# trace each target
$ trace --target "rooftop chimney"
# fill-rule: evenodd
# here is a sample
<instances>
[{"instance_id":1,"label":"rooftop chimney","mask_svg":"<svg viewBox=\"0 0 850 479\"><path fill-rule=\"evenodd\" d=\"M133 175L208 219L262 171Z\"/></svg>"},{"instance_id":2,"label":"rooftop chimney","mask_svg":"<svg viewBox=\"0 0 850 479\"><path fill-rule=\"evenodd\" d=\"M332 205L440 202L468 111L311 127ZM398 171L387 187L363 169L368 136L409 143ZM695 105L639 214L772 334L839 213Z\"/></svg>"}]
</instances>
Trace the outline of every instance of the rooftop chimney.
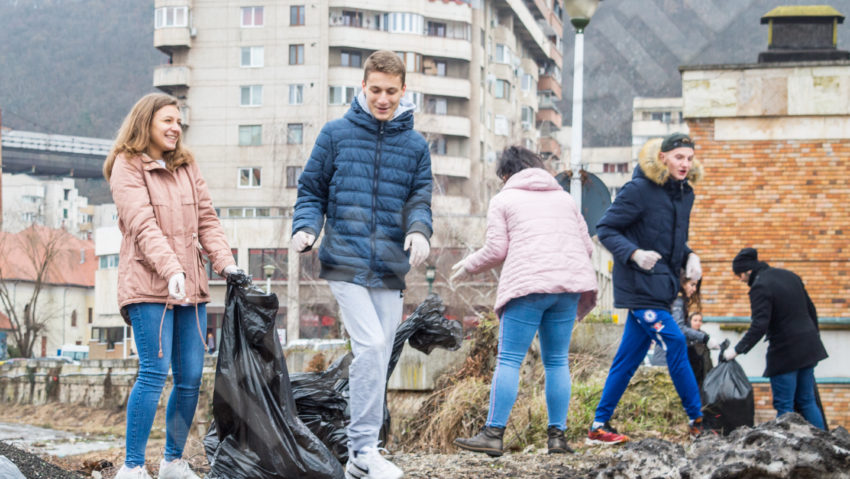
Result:
<instances>
[{"instance_id":1,"label":"rooftop chimney","mask_svg":"<svg viewBox=\"0 0 850 479\"><path fill-rule=\"evenodd\" d=\"M810 6L784 6L776 7L761 18L761 24L768 24L768 50L760 53L758 57L758 63L845 60L850 59L850 52L837 49L837 32L838 24L842 24L845 17L834 8L827 5L814 5Z\"/></svg>"}]
</instances>

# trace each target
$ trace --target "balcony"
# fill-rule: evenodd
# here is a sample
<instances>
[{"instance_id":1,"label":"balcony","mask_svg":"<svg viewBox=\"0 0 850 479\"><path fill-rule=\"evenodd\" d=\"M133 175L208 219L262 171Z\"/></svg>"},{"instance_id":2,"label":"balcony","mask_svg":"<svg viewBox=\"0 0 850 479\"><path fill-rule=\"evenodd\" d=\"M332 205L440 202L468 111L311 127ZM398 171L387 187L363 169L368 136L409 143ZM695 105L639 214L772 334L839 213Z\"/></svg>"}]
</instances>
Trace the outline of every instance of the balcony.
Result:
<instances>
[{"instance_id":1,"label":"balcony","mask_svg":"<svg viewBox=\"0 0 850 479\"><path fill-rule=\"evenodd\" d=\"M558 99L551 95L539 95L538 100L539 98L538 105L539 110L549 109L561 113L556 103L557 100Z\"/></svg>"},{"instance_id":2,"label":"balcony","mask_svg":"<svg viewBox=\"0 0 850 479\"><path fill-rule=\"evenodd\" d=\"M431 166L433 174L441 175L464 178L470 178L471 164L469 158L452 156L436 155L431 155Z\"/></svg>"},{"instance_id":3,"label":"balcony","mask_svg":"<svg viewBox=\"0 0 850 479\"><path fill-rule=\"evenodd\" d=\"M467 197L461 196L432 195L432 210L435 215L440 216L452 216L469 215L471 210L471 200Z\"/></svg>"},{"instance_id":4,"label":"balcony","mask_svg":"<svg viewBox=\"0 0 850 479\"><path fill-rule=\"evenodd\" d=\"M554 132L561 128L560 127L562 123L562 115L557 110L549 109L540 109L536 114L536 122L539 129L542 124L548 123L554 125L555 125Z\"/></svg>"},{"instance_id":5,"label":"balcony","mask_svg":"<svg viewBox=\"0 0 850 479\"><path fill-rule=\"evenodd\" d=\"M342 25L330 25L328 36L330 47L347 47L373 51L376 45L390 45L393 51L399 51L419 53L426 56L460 59L470 62L472 42L466 40L401 33L391 33L383 31Z\"/></svg>"},{"instance_id":6,"label":"balcony","mask_svg":"<svg viewBox=\"0 0 850 479\"><path fill-rule=\"evenodd\" d=\"M551 75L541 75L538 81L538 91L550 91L553 95L559 99L562 98L562 87L558 79Z\"/></svg>"},{"instance_id":7,"label":"balcony","mask_svg":"<svg viewBox=\"0 0 850 479\"><path fill-rule=\"evenodd\" d=\"M466 5L442 1L430 2L405 2L402 8L397 0L328 0L329 9L342 8L349 10L361 11L372 15L379 12L392 12L403 11L409 13L414 13L422 15L429 19L447 20L468 23L472 23L472 9Z\"/></svg>"},{"instance_id":8,"label":"balcony","mask_svg":"<svg viewBox=\"0 0 850 479\"><path fill-rule=\"evenodd\" d=\"M470 81L466 78L456 78L422 74L418 73L407 73L406 78L407 87L411 91L421 92L425 94L470 99ZM362 71L358 70L361 80L362 78Z\"/></svg>"},{"instance_id":9,"label":"balcony","mask_svg":"<svg viewBox=\"0 0 850 479\"><path fill-rule=\"evenodd\" d=\"M165 53L169 53L178 48L191 48L191 35L189 27L167 27L154 30L154 46Z\"/></svg>"},{"instance_id":10,"label":"balcony","mask_svg":"<svg viewBox=\"0 0 850 479\"><path fill-rule=\"evenodd\" d=\"M470 119L466 117L420 113L415 113L414 128L423 133L431 133L454 136L470 137L471 127Z\"/></svg>"},{"instance_id":11,"label":"balcony","mask_svg":"<svg viewBox=\"0 0 850 479\"><path fill-rule=\"evenodd\" d=\"M548 156L552 156L561 157L561 146L557 140L553 138L547 137L541 137L539 141L539 148L541 153Z\"/></svg>"},{"instance_id":12,"label":"balcony","mask_svg":"<svg viewBox=\"0 0 850 479\"><path fill-rule=\"evenodd\" d=\"M188 66L182 65L160 65L155 68L153 78L153 86L168 93L172 93L175 89L188 87L190 83L190 70Z\"/></svg>"}]
</instances>

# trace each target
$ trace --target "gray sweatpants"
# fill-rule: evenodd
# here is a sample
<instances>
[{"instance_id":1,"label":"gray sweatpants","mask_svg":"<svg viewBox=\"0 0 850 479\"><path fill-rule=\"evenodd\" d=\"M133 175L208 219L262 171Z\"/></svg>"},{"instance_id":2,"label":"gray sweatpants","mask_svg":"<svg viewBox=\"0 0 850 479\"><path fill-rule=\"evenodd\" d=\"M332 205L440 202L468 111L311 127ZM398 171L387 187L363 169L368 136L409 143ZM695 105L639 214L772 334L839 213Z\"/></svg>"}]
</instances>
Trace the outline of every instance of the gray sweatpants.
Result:
<instances>
[{"instance_id":1,"label":"gray sweatpants","mask_svg":"<svg viewBox=\"0 0 850 479\"><path fill-rule=\"evenodd\" d=\"M349 451L359 451L365 447L376 447L383 417L387 370L396 330L400 322L403 309L403 297L400 290L369 288L343 281L329 281L329 286L339 305L343 323L350 338L354 357L349 369L349 405L351 420L348 429Z\"/></svg>"}]
</instances>

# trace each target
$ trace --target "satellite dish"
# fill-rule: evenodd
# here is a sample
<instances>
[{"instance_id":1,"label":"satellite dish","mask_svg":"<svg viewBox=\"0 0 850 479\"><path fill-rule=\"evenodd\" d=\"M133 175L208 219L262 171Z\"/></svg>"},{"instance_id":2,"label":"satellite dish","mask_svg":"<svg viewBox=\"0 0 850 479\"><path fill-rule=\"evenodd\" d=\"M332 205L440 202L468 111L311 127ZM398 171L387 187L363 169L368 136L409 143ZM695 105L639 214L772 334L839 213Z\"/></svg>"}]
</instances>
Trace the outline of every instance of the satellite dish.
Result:
<instances>
[{"instance_id":1,"label":"satellite dish","mask_svg":"<svg viewBox=\"0 0 850 479\"><path fill-rule=\"evenodd\" d=\"M582 175L582 201L581 212L587 224L589 236L594 236L596 233L596 224L611 204L611 195L609 189L600 178L593 174L583 170L579 173ZM566 171L556 175L555 179L565 191L570 192L571 176L571 172Z\"/></svg>"}]
</instances>

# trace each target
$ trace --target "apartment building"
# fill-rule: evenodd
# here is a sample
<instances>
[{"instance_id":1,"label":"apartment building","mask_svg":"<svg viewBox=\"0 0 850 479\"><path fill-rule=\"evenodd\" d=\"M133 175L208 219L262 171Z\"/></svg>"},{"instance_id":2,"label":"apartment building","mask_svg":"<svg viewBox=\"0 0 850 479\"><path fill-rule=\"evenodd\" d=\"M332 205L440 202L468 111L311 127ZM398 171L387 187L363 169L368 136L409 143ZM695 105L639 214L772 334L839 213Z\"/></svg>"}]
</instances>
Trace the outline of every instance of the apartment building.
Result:
<instances>
[{"instance_id":1,"label":"apartment building","mask_svg":"<svg viewBox=\"0 0 850 479\"><path fill-rule=\"evenodd\" d=\"M487 203L501 185L493 172L498 151L517 142L542 153L553 170L562 167L560 147L554 137L562 122L556 103L561 95L561 0L300 0L290 1L236 0L155 0L154 45L169 55L169 62L154 70L154 86L181 99L187 143L195 153L240 266L261 281L269 275L271 287L281 299L279 327L287 322L287 337L333 334L336 306L323 281L319 281L316 255L299 255L287 250L298 179L322 125L343 115L361 88L363 62L375 49L394 49L407 66L407 95L417 104L415 127L430 142L434 180L433 208L435 229L429 266L436 268L435 291L442 295L452 316L465 316L471 309L492 307L495 276L482 276L462 285L447 285L449 266L483 241ZM409 272L406 311L412 310L427 293L425 267ZM215 327L222 311L221 303L209 305L211 327ZM223 298L221 280L212 281L214 298Z\"/></svg>"},{"instance_id":2,"label":"apartment building","mask_svg":"<svg viewBox=\"0 0 850 479\"><path fill-rule=\"evenodd\" d=\"M63 229L82 239L90 239L94 212L94 207L88 204L88 199L80 194L73 178L40 178L23 174L12 174L4 173L2 178L3 227L4 231L16 233L33 225L40 225L55 229Z\"/></svg>"}]
</instances>

